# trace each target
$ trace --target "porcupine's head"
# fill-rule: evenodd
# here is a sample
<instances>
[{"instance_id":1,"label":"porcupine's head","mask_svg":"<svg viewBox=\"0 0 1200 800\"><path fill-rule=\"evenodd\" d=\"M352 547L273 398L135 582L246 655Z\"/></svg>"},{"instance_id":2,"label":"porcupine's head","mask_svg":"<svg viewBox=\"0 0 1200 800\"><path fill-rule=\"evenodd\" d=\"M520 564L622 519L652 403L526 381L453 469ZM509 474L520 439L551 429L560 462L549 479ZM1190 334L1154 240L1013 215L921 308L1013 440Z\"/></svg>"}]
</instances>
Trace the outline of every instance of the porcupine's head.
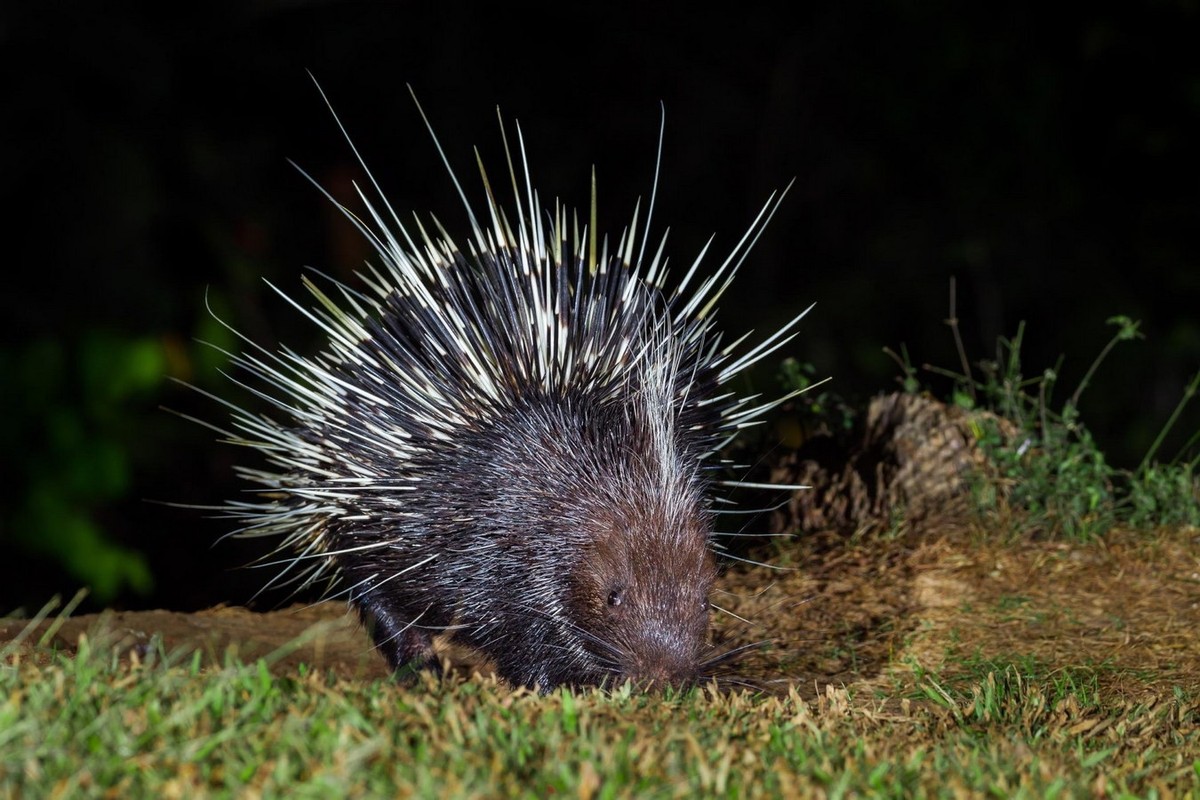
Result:
<instances>
[{"instance_id":1,"label":"porcupine's head","mask_svg":"<svg viewBox=\"0 0 1200 800\"><path fill-rule=\"evenodd\" d=\"M489 222L481 226L461 190L473 233L465 254L438 225L435 238L420 223L412 236L383 199L378 207L362 195L366 215L346 214L374 244L380 261L363 275L367 293L336 283L342 299L336 302L306 280L320 306L306 313L329 334L329 348L314 359L258 348L233 360L263 383L279 414L264 417L235 410L236 441L264 452L271 469L242 469L243 476L265 489L258 501L230 503L246 535L279 535L286 565L278 579L307 583L332 574L375 629L376 642L396 669L428 659L430 634L443 629L489 655L507 680L542 685L605 683L617 677L670 684L695 678L705 654L710 590L715 576L711 507L713 456L738 429L778 402L756 406L719 386L790 339L797 319L739 357L713 331L713 308L778 202L773 196L726 260L705 278L698 277L702 252L679 282L669 287L662 245L650 259L634 241L638 215L613 252L596 247L594 190L591 226L568 237L568 211L539 212L537 194L510 169L516 206L503 212L486 180Z\"/></svg>"}]
</instances>

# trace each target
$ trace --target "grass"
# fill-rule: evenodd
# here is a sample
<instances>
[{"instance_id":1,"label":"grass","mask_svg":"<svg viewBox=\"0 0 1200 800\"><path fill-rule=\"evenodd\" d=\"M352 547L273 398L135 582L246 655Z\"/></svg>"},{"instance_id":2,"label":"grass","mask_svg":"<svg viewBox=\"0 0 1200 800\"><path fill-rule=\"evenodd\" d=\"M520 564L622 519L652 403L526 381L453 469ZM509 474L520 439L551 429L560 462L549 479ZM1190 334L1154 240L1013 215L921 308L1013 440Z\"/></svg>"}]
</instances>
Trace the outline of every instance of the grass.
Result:
<instances>
[{"instance_id":1,"label":"grass","mask_svg":"<svg viewBox=\"0 0 1200 800\"><path fill-rule=\"evenodd\" d=\"M0 676L0 797L332 796L523 797L830 796L958 796L961 792L1004 797L1144 796L1167 789L1200 792L1200 739L1195 702L1182 692L1140 705L1106 697L1086 672L1066 673L992 664L984 675L942 676L918 669L894 694L905 699L866 699L833 687L806 701L794 689L783 695L727 693L706 687L681 694L649 697L624 688L610 693L558 691L544 696L507 688L487 679L424 678L414 686L385 681L356 682L305 670L289 676L274 676L268 660L206 664L199 655L168 655L154 648L144 657L118 657L93 638L82 638L76 655L57 653L42 667L9 648Z\"/></svg>"}]
</instances>

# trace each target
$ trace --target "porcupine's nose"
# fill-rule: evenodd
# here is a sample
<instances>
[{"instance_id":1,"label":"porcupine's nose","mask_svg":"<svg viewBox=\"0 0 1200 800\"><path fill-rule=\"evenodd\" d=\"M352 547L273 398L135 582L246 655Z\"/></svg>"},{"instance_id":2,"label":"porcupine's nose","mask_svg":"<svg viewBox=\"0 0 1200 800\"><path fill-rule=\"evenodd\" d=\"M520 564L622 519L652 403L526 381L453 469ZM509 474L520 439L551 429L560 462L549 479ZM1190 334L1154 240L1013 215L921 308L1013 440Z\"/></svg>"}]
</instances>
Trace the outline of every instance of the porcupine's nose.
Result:
<instances>
[{"instance_id":1,"label":"porcupine's nose","mask_svg":"<svg viewBox=\"0 0 1200 800\"><path fill-rule=\"evenodd\" d=\"M630 676L636 683L659 689L669 686L685 686L694 682L697 675L697 643L683 631L675 629L659 621L648 623L643 631L644 638L632 654L633 660Z\"/></svg>"},{"instance_id":2,"label":"porcupine's nose","mask_svg":"<svg viewBox=\"0 0 1200 800\"><path fill-rule=\"evenodd\" d=\"M695 683L697 672L693 664L673 663L666 663L659 661L639 670L633 677L636 684L645 689L661 690L667 687L685 687Z\"/></svg>"}]
</instances>

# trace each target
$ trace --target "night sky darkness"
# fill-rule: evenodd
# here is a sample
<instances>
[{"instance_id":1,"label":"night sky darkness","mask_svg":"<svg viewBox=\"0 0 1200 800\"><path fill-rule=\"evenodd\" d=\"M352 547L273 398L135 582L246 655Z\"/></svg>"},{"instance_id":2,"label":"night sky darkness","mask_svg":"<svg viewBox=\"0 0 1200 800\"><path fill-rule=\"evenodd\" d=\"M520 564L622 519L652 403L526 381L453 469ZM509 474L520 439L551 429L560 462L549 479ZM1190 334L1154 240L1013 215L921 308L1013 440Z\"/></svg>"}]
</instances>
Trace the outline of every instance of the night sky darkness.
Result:
<instances>
[{"instance_id":1,"label":"night sky darkness","mask_svg":"<svg viewBox=\"0 0 1200 800\"><path fill-rule=\"evenodd\" d=\"M483 202L472 149L477 146L497 183L505 170L495 108L521 125L540 197L586 210L593 164L599 179L600 229L614 240L651 189L662 108L667 122L653 234L670 229L668 252L679 271L715 232L714 257L731 248L772 191L795 184L722 305L721 324L731 334L766 331L815 300L817 304L786 353L833 377L832 389L858 401L895 387L898 368L882 351L904 345L914 362L958 368L946 318L951 277L957 280L957 311L970 358L994 357L996 339L1025 322L1024 373L1037 376L1064 354L1057 397L1061 403L1114 331L1104 321L1116 313L1140 319L1146 339L1117 347L1081 400L1082 417L1117 465L1135 466L1200 366L1200 8L1186 2L1154 2L1048 18L1042 4L846 3L666 10L615 3L499 15L456 3L266 2L128 5L13 3L0 12L1 172L6 239L2 360L7 428L0 481L0 613L79 586L51 554L16 540L40 502L70 506L121 545L144 553L156 587L150 594L117 593L113 605L194 608L220 601L245 602L268 573L233 569L259 550L216 541L230 523L165 503L215 504L240 491L231 470L241 454L159 406L223 423L220 406L164 380L106 403L96 397L113 342L148 342L163 355L166 373L241 400L193 341L212 332L205 300L250 337L312 353L319 343L311 326L269 290L263 277L298 297L305 265L350 280L368 251L288 158L346 202L361 172L310 77L316 77L398 212L435 213L461 244L467 220L405 86L411 83L472 200ZM1190 409L1161 453L1170 458L1200 425L1200 407ZM111 488L92 459L121 464ZM68 439L79 457L47 456ZM768 368L755 388L777 391Z\"/></svg>"}]
</instances>

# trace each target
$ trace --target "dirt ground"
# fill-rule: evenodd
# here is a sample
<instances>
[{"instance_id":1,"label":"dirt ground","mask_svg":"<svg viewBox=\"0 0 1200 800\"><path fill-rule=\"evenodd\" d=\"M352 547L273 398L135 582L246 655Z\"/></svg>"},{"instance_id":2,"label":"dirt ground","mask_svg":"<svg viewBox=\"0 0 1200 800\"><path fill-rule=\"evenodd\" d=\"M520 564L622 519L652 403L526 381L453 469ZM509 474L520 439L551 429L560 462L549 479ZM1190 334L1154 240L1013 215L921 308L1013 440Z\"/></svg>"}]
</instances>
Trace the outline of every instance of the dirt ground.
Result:
<instances>
[{"instance_id":1,"label":"dirt ground","mask_svg":"<svg viewBox=\"0 0 1200 800\"><path fill-rule=\"evenodd\" d=\"M1100 543L1024 542L1003 543L969 526L887 539L809 541L795 572L780 574L757 568L730 576L728 609L755 624L723 627L739 640L751 632L779 643L756 664L761 680L795 684L814 692L827 684L857 686L886 695L899 675L916 668L946 676L978 670L979 663L1040 664L1043 671L1079 667L1095 669L1107 688L1168 691L1171 685L1200 691L1200 530L1160 531L1157 535L1113 533Z\"/></svg>"},{"instance_id":2,"label":"dirt ground","mask_svg":"<svg viewBox=\"0 0 1200 800\"><path fill-rule=\"evenodd\" d=\"M769 555L776 568L739 565L725 574L715 595L715 638L722 647L762 642L730 670L729 680L773 689L792 685L808 696L831 684L886 695L908 670L923 669L945 676L992 659L998 664L1038 663L1046 672L1065 667L1093 669L1108 692L1163 695L1176 686L1200 692L1200 530L1161 531L1157 535L1112 533L1100 543L1028 542L1001 544L970 526L853 538L817 533L778 547ZM198 649L219 663L231 649L244 659L268 655L276 673L294 670L300 662L355 678L385 677L385 668L351 613L341 603L323 603L262 614L226 606L192 614L156 611L91 615L48 621L31 631L26 620L0 620L0 644L26 632L21 648L36 659L46 652L30 647L40 639L69 650L76 647L81 633L112 630L107 640L124 652L149 649L157 636L170 654ZM469 655L446 647L445 658L459 669L478 668Z\"/></svg>"}]
</instances>

